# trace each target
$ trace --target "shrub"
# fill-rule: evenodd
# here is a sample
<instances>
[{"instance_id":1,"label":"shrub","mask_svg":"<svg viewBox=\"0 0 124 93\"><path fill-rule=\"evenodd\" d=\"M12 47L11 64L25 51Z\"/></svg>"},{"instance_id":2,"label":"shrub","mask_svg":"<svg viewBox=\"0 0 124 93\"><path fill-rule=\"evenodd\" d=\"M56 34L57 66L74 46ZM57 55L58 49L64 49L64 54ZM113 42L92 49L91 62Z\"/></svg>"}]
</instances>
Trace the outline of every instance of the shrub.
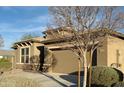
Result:
<instances>
[{"instance_id":1,"label":"shrub","mask_svg":"<svg viewBox=\"0 0 124 93\"><path fill-rule=\"evenodd\" d=\"M123 72L115 68L112 68L116 70L119 75L119 81L123 81Z\"/></svg>"},{"instance_id":2,"label":"shrub","mask_svg":"<svg viewBox=\"0 0 124 93\"><path fill-rule=\"evenodd\" d=\"M40 61L39 57L36 55L35 55L30 58L30 62L32 67L32 70L35 71L39 70L39 65L40 65L39 61Z\"/></svg>"},{"instance_id":3,"label":"shrub","mask_svg":"<svg viewBox=\"0 0 124 93\"><path fill-rule=\"evenodd\" d=\"M92 79L91 83L92 81L91 86L97 86L95 87L99 86L108 87L115 83L116 83L122 80L121 78L120 80L120 75L117 70L114 69L110 67L93 67L92 72Z\"/></svg>"},{"instance_id":4,"label":"shrub","mask_svg":"<svg viewBox=\"0 0 124 93\"><path fill-rule=\"evenodd\" d=\"M124 87L124 82L118 82L114 84L113 83L112 87Z\"/></svg>"}]
</instances>

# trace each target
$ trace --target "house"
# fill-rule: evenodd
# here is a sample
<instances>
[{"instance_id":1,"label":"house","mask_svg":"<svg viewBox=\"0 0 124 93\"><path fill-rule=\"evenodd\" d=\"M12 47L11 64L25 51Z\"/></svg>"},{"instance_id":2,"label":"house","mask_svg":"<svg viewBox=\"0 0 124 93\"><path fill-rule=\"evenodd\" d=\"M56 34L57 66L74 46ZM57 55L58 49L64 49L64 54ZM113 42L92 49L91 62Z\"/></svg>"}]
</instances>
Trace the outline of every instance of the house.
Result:
<instances>
[{"instance_id":1,"label":"house","mask_svg":"<svg viewBox=\"0 0 124 93\"><path fill-rule=\"evenodd\" d=\"M0 50L0 60L3 59L8 60L10 62L15 62L15 52L12 50Z\"/></svg>"},{"instance_id":2,"label":"house","mask_svg":"<svg viewBox=\"0 0 124 93\"><path fill-rule=\"evenodd\" d=\"M38 37L36 38L31 38L33 39L24 40L19 42L13 43L15 44L11 47L14 49L15 53L15 58L16 56L15 62L16 68L21 68L19 69L23 68L24 65L30 66L31 62L31 58L36 57L34 56L38 56L39 58L40 52L37 47L39 46L43 46L43 43L42 45L41 40L44 38Z\"/></svg>"},{"instance_id":3,"label":"house","mask_svg":"<svg viewBox=\"0 0 124 93\"><path fill-rule=\"evenodd\" d=\"M32 58L34 58L34 61L37 61L37 66L39 62L40 64L40 69L43 70L45 69L46 67L48 72L61 73L72 74L78 71L78 59L72 51L62 47L66 46L66 42L62 41L64 40L59 40L53 39L51 33L48 32L50 31L44 31L46 32L42 32L46 35L43 37L33 38L28 40L17 42L14 44L12 48L15 50L15 60L16 68L24 68L22 67L26 65L30 66L32 62ZM123 71L124 71L124 34L117 32L113 32L115 33L112 33L108 36L106 36L102 46L96 49L93 55L93 61L94 61L92 65L95 66L108 66L115 67ZM50 59L46 61L45 57L45 53L46 49L49 49L54 57L55 64L53 66L52 63L54 61L49 61L52 59ZM69 37L69 33L66 32L66 28L63 32L62 30L61 33L66 33ZM62 44L64 46L59 46L58 43L58 42ZM33 56L36 56L40 59L35 60L35 57ZM86 57L90 57L89 53ZM82 66L81 67L82 69Z\"/></svg>"}]
</instances>

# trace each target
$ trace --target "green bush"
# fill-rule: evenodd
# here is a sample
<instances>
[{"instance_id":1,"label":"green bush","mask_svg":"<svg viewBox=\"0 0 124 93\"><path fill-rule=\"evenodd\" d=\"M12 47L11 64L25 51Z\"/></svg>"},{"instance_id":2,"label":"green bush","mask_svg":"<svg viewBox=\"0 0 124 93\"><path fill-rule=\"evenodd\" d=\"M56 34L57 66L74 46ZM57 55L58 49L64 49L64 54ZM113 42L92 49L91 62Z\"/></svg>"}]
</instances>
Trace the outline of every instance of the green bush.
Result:
<instances>
[{"instance_id":1,"label":"green bush","mask_svg":"<svg viewBox=\"0 0 124 93\"><path fill-rule=\"evenodd\" d=\"M122 81L122 79L120 79L120 75L117 70L114 69L110 67L93 67L92 72L92 79L91 83L92 81L91 86L96 86L96 87L98 86L101 87L99 86L103 87L101 86L106 87L112 86L111 85L116 83L120 81ZM124 77L122 76L121 76L122 78Z\"/></svg>"},{"instance_id":2,"label":"green bush","mask_svg":"<svg viewBox=\"0 0 124 93\"><path fill-rule=\"evenodd\" d=\"M112 87L124 87L124 82L118 82L114 84L113 83Z\"/></svg>"}]
</instances>

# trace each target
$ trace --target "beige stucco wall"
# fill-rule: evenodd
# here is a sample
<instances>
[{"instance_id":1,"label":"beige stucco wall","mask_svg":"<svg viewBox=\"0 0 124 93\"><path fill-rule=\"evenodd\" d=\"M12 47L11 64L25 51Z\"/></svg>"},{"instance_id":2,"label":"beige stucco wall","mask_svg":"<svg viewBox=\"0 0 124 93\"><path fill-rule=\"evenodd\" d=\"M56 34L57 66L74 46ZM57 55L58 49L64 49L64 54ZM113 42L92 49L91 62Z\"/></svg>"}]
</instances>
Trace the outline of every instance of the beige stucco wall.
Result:
<instances>
[{"instance_id":1,"label":"beige stucco wall","mask_svg":"<svg viewBox=\"0 0 124 93\"><path fill-rule=\"evenodd\" d=\"M108 57L107 50L108 52L107 45L107 38L106 36L101 46L97 48L97 66L107 66L107 57L108 59L107 55Z\"/></svg>"},{"instance_id":2,"label":"beige stucco wall","mask_svg":"<svg viewBox=\"0 0 124 93\"><path fill-rule=\"evenodd\" d=\"M78 59L75 55L71 50L54 50L53 53L57 61L57 64L52 68L52 72L57 73L68 73L66 74L71 73L78 71ZM105 45L101 47L97 50L97 66L107 66L107 45ZM90 56L90 52L88 52L87 55L87 62L89 63ZM107 43L106 39L104 43L107 44ZM81 65L81 70L83 67L83 65Z\"/></svg>"},{"instance_id":3,"label":"beige stucco wall","mask_svg":"<svg viewBox=\"0 0 124 93\"><path fill-rule=\"evenodd\" d=\"M123 64L124 58L124 40L120 39L116 37L109 36L107 37L106 37L104 41L103 46L99 47L97 50L97 66L111 66L111 64L116 63L117 63L117 51L118 49L120 54L119 58L119 62L121 65L120 69L124 71L124 62ZM68 50L52 50L57 60L57 62L56 66L52 68L52 72L59 73L72 73L77 71L78 69L78 60L74 53L72 51ZM34 55L35 55L39 56L40 52L37 48L37 46L43 46L43 44L39 43L34 43L30 46L30 57ZM20 63L20 47L15 50L15 56L16 54L15 58L17 63ZM49 45L45 45L48 47L55 46L55 44L47 44ZM88 58L91 55L87 55ZM88 61L89 63L89 60Z\"/></svg>"},{"instance_id":4,"label":"beige stucco wall","mask_svg":"<svg viewBox=\"0 0 124 93\"><path fill-rule=\"evenodd\" d=\"M20 47L18 47L15 51L16 56L15 54L15 56L16 60L15 60L17 64L20 63Z\"/></svg>"},{"instance_id":5,"label":"beige stucco wall","mask_svg":"<svg viewBox=\"0 0 124 93\"><path fill-rule=\"evenodd\" d=\"M108 46L107 47L108 49L107 54L108 52L108 57L107 62L108 60L107 66L111 66L112 63L117 63L117 50L119 50L119 55L118 60L120 65L121 63L121 67L118 69L122 69L120 70L124 71L124 40L120 39L116 37L109 36L108 39Z\"/></svg>"},{"instance_id":6,"label":"beige stucco wall","mask_svg":"<svg viewBox=\"0 0 124 93\"><path fill-rule=\"evenodd\" d=\"M21 52L21 48L24 48L29 47L29 51L30 57L31 59L31 57L36 55L39 56L40 52L37 48L37 46L41 46L43 44L39 43L31 43L33 44L28 46L18 47L15 51L15 61L17 68L22 68L23 67L23 63L22 65L20 56Z\"/></svg>"},{"instance_id":7,"label":"beige stucco wall","mask_svg":"<svg viewBox=\"0 0 124 93\"><path fill-rule=\"evenodd\" d=\"M40 52L37 47L39 46L43 46L43 44L39 43L33 43L33 51L34 49L33 55L38 55L39 57ZM31 51L32 51L32 50L31 49Z\"/></svg>"},{"instance_id":8,"label":"beige stucco wall","mask_svg":"<svg viewBox=\"0 0 124 93\"><path fill-rule=\"evenodd\" d=\"M124 71L124 40L117 37L111 36L107 36L104 41L102 46L98 48L97 49L97 66L110 66L114 63L117 63L117 51L118 49L120 54L119 58L119 62L121 65L121 67L119 69L123 71Z\"/></svg>"}]
</instances>

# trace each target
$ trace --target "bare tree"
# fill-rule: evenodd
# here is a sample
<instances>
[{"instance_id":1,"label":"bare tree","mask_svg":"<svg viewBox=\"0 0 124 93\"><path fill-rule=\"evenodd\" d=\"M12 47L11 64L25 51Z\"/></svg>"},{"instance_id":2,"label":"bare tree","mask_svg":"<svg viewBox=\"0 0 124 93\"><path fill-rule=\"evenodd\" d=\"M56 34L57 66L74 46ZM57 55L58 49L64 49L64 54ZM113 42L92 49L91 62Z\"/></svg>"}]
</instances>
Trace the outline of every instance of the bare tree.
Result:
<instances>
[{"instance_id":1,"label":"bare tree","mask_svg":"<svg viewBox=\"0 0 124 93\"><path fill-rule=\"evenodd\" d=\"M122 29L124 26L124 15L123 11L121 11L120 12L119 7L108 7L82 6L68 6L64 7L50 7L49 10L52 20L49 27L48 26L48 31L53 35L53 39L64 40L68 45L65 47L62 48L67 48L73 51L79 59L79 68L81 63L82 64L83 64L84 75L83 80L83 86L85 87L87 84L87 72L89 68L90 70L89 81L89 85L90 87L91 79L92 60L92 59L93 52L99 47L100 47L104 41L105 37L109 34L110 34L115 30ZM88 52L90 52L91 58L89 63L88 60L86 56ZM52 29L54 28L60 28L58 29ZM64 31L68 32L66 33L65 35ZM59 45L60 45L59 41L58 44ZM80 86L80 82L78 85ZM68 33L70 34L67 35L67 33ZM80 76L79 78L80 81ZM80 68L79 71L80 72ZM80 73L78 74L80 75Z\"/></svg>"}]
</instances>

